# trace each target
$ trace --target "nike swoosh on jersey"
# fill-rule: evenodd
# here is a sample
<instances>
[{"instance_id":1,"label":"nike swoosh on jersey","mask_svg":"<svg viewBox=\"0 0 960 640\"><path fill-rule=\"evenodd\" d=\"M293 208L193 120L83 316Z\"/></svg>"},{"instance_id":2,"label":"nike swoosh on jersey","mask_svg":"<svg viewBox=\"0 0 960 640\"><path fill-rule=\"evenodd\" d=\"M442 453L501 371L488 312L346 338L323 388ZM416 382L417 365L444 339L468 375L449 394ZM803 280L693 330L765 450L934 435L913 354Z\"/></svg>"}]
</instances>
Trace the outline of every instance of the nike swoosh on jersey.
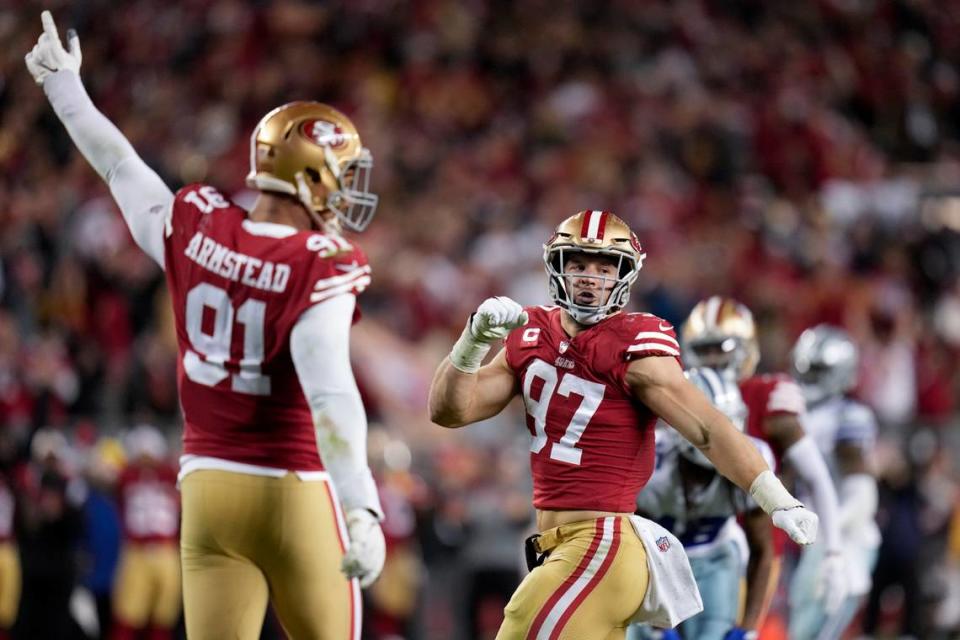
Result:
<instances>
[{"instance_id":1,"label":"nike swoosh on jersey","mask_svg":"<svg viewBox=\"0 0 960 640\"><path fill-rule=\"evenodd\" d=\"M666 325L662 322L661 321L658 325L659 330L664 331L665 331L673 329L672 325L668 323Z\"/></svg>"}]
</instances>

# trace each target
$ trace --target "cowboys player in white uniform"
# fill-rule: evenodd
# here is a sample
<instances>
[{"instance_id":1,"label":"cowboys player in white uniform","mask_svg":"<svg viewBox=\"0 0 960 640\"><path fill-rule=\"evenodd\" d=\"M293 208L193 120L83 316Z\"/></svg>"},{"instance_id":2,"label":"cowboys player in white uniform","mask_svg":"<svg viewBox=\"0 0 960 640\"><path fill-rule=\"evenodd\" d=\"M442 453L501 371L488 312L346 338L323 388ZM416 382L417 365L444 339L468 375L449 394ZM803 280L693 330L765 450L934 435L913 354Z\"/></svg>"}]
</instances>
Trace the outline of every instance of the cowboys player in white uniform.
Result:
<instances>
[{"instance_id":1,"label":"cowboys player in white uniform","mask_svg":"<svg viewBox=\"0 0 960 640\"><path fill-rule=\"evenodd\" d=\"M678 634L687 639L708 640L736 640L757 638L756 628L764 613L772 591L774 556L771 527L768 518L750 496L722 477L702 452L683 438L672 437L673 430L662 428L657 431L657 467L650 481L637 498L637 510L656 520L680 538L687 553L704 605L704 611L681 623ZM689 369L685 374L738 428L743 429L747 410L736 382L731 376L707 367ZM641 640L654 637L677 638L677 631L669 630L658 633L635 624L628 632L628 640ZM771 468L775 465L773 453L764 441L751 438ZM747 579L746 603L743 620L738 620L741 599L739 595L745 574ZM744 528L737 521L737 514L744 514Z\"/></svg>"},{"instance_id":2,"label":"cowboys player in white uniform","mask_svg":"<svg viewBox=\"0 0 960 640\"><path fill-rule=\"evenodd\" d=\"M829 466L839 497L840 521L842 541L841 552L844 556L850 590L847 598L837 610L830 614L825 611L823 598L816 588L817 576L824 558L823 544L815 544L804 549L790 585L790 639L795 640L829 640L840 638L871 588L871 576L880 540L879 530L874 520L878 498L877 486L870 469L869 459L877 433L876 421L871 409L845 395L856 383L858 363L857 347L843 330L827 325L818 325L803 332L793 348L792 361L795 377L800 382L807 404L807 412L801 418L804 429L815 442Z\"/></svg>"}]
</instances>

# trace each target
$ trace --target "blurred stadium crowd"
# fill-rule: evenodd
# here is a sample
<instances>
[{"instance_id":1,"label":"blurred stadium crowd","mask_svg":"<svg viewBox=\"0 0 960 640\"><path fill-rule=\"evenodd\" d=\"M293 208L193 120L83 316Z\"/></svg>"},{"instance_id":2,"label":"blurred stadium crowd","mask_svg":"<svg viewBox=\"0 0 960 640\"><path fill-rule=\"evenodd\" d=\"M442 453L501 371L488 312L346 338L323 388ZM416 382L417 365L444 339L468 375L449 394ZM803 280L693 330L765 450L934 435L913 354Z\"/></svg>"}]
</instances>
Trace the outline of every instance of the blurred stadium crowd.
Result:
<instances>
[{"instance_id":1,"label":"blurred stadium crowd","mask_svg":"<svg viewBox=\"0 0 960 640\"><path fill-rule=\"evenodd\" d=\"M820 321L846 326L862 350L858 396L875 410L883 426L878 458L884 539L871 604L856 625L875 637L957 638L960 627L960 13L955 0L821 0L797 3L729 0L566 1L353 0L344 2L241 0L16 3L0 15L0 444L6 494L17 502L13 530L22 557L21 637L40 638L26 626L60 614L76 584L86 585L107 611L118 536L98 513L116 508L109 485L123 465L120 445L127 430L146 421L166 430L175 461L179 411L175 386L176 346L160 271L134 246L105 187L72 146L23 66L45 7L82 35L84 80L95 102L172 187L203 180L247 203L248 134L263 112L297 97L329 101L351 115L375 156L374 185L382 200L377 218L361 240L374 268L374 284L361 299L365 319L354 330L355 367L372 423L371 458L383 491L390 556L383 577L368 594L369 638L485 638L494 636L503 606L521 575L520 541L532 524L522 416L517 410L460 434L429 425L424 403L430 376L479 300L500 293L527 304L548 302L540 248L553 224L584 207L614 210L636 230L648 254L632 304L679 324L698 298L717 293L736 296L753 310L761 328L762 371L786 370L788 348L802 329ZM763 637L776 638L776 614Z\"/></svg>"}]
</instances>

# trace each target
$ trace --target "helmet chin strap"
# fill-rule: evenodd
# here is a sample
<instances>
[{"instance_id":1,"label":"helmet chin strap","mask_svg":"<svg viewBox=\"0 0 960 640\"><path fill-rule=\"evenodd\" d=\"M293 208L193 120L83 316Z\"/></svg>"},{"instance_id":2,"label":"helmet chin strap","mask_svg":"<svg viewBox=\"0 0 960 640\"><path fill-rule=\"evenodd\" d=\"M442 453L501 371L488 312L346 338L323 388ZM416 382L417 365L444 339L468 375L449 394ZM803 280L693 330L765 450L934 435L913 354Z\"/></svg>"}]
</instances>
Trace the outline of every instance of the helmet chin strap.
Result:
<instances>
[{"instance_id":1,"label":"helmet chin strap","mask_svg":"<svg viewBox=\"0 0 960 640\"><path fill-rule=\"evenodd\" d=\"M313 204L314 196L303 173L299 172L294 176L297 184L297 196L307 211L316 229L325 233L342 234L342 227L338 215L323 216L322 211L330 211L325 209L320 211L316 210Z\"/></svg>"}]
</instances>

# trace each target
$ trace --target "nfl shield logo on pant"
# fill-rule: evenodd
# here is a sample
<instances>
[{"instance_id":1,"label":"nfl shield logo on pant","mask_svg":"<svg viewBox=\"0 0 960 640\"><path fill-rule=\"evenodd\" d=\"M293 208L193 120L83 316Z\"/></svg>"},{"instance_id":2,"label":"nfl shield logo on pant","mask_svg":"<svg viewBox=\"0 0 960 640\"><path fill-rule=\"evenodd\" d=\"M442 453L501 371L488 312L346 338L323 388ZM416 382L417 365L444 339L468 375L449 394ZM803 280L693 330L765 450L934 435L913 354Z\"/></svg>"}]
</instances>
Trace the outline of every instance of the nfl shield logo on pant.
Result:
<instances>
[{"instance_id":1,"label":"nfl shield logo on pant","mask_svg":"<svg viewBox=\"0 0 960 640\"><path fill-rule=\"evenodd\" d=\"M665 552L669 549L671 545L667 537L664 536L657 539L656 543L658 547L661 552Z\"/></svg>"}]
</instances>

